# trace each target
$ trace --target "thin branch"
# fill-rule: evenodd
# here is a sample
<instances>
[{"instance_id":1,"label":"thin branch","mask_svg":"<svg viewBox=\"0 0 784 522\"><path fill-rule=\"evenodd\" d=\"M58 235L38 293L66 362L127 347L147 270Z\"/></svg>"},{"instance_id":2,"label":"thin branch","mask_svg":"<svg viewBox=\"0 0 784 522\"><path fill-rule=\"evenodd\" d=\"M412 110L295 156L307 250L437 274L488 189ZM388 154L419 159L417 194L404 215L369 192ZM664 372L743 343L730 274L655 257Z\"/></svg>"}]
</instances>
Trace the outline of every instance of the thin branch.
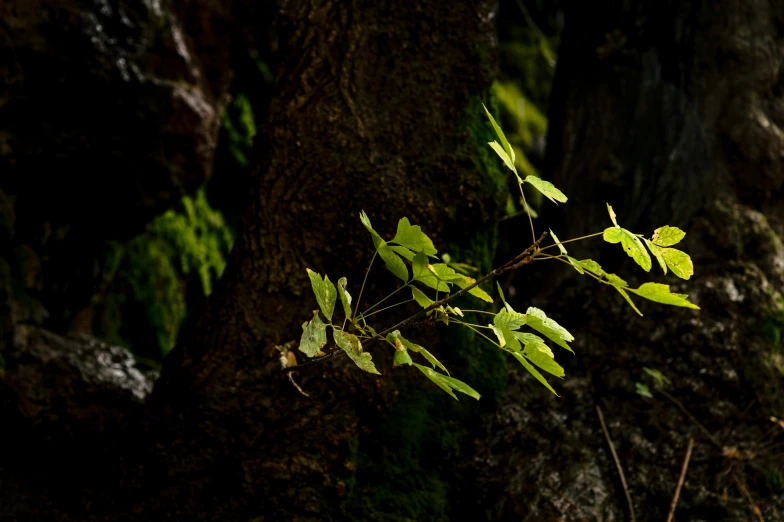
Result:
<instances>
[{"instance_id":1,"label":"thin branch","mask_svg":"<svg viewBox=\"0 0 784 522\"><path fill-rule=\"evenodd\" d=\"M602 235L605 232L600 232L596 233L583 236L563 241L559 241L561 245L568 243L574 242ZM558 246L555 242L554 244L546 246L541 248L540 251L542 251Z\"/></svg>"},{"instance_id":2,"label":"thin branch","mask_svg":"<svg viewBox=\"0 0 784 522\"><path fill-rule=\"evenodd\" d=\"M426 317L428 313L463 295L492 277L497 276L507 271L516 269L533 261L532 253L538 250L539 244L544 240L548 233L544 231L541 236L530 246L514 258L503 265L493 270L473 283L433 303L428 307L390 327L378 333L378 336L371 339L366 343L366 347L379 339L384 339L387 334L404 326ZM281 370L285 373L323 362L343 356L345 352L336 348L327 355L312 359L305 363Z\"/></svg>"},{"instance_id":3,"label":"thin branch","mask_svg":"<svg viewBox=\"0 0 784 522\"><path fill-rule=\"evenodd\" d=\"M694 439L690 437L688 444L687 451L683 463L678 483L671 504L667 522L673 522L676 508L679 498L680 492L684 482L694 444Z\"/></svg>"},{"instance_id":4,"label":"thin branch","mask_svg":"<svg viewBox=\"0 0 784 522\"><path fill-rule=\"evenodd\" d=\"M760 522L765 522L760 508L754 501L750 493L746 487L737 476L733 473L733 478L741 491L751 506L752 510L758 518Z\"/></svg>"},{"instance_id":5,"label":"thin branch","mask_svg":"<svg viewBox=\"0 0 784 522\"><path fill-rule=\"evenodd\" d=\"M532 234L532 240L537 244L536 237L534 227L528 204L527 203L525 198L524 191L522 185L522 181L519 184L524 206L525 204L526 213L528 216Z\"/></svg>"},{"instance_id":6,"label":"thin branch","mask_svg":"<svg viewBox=\"0 0 784 522\"><path fill-rule=\"evenodd\" d=\"M626 481L616 450L605 423L601 409L597 404L596 410L606 439L610 448L624 490L630 512L631 521L635 522L636 519L633 505Z\"/></svg>"},{"instance_id":7,"label":"thin branch","mask_svg":"<svg viewBox=\"0 0 784 522\"><path fill-rule=\"evenodd\" d=\"M375 259L378 254L378 251L376 251L373 256L366 272L357 300L355 304L355 308L354 313L352 317L356 319L357 314L359 305L370 270Z\"/></svg>"},{"instance_id":8,"label":"thin branch","mask_svg":"<svg viewBox=\"0 0 784 522\"><path fill-rule=\"evenodd\" d=\"M411 299L391 305L381 309L375 311L369 314L363 313L362 316L364 320L368 317L395 307L401 305L414 301L414 298L411 298Z\"/></svg>"},{"instance_id":9,"label":"thin branch","mask_svg":"<svg viewBox=\"0 0 784 522\"><path fill-rule=\"evenodd\" d=\"M723 448L717 439L685 408L681 402L666 391L662 389L656 389L676 405L708 438L710 441L720 449Z\"/></svg>"}]
</instances>

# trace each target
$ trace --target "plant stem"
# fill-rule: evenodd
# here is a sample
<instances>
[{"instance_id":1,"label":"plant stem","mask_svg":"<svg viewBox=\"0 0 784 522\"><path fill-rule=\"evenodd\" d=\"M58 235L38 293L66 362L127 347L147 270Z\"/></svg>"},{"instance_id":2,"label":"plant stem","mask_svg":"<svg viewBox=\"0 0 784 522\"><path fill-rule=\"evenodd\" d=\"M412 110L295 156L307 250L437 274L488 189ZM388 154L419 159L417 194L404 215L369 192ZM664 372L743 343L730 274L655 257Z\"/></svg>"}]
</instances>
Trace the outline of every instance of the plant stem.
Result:
<instances>
[{"instance_id":1,"label":"plant stem","mask_svg":"<svg viewBox=\"0 0 784 522\"><path fill-rule=\"evenodd\" d=\"M520 181L519 186L526 212L528 216L529 222L531 229L532 236L532 240L536 243L536 239L535 232L528 204L527 204L522 185Z\"/></svg>"},{"instance_id":2,"label":"plant stem","mask_svg":"<svg viewBox=\"0 0 784 522\"><path fill-rule=\"evenodd\" d=\"M368 341L367 346L379 338L384 338L387 334L408 324L415 322L424 317L430 312L442 306L448 302L463 295L492 277L500 275L506 271L513 270L530 263L534 260L533 254L537 249L548 233L544 232L528 248L503 265L486 274L471 284L433 303L428 307L377 334L378 336ZM307 366L313 365L329 359L340 357L345 352L336 349L328 355L312 359L302 364L284 369L284 373ZM396 292L408 285L400 288Z\"/></svg>"},{"instance_id":3,"label":"plant stem","mask_svg":"<svg viewBox=\"0 0 784 522\"><path fill-rule=\"evenodd\" d=\"M368 267L362 284L361 289L356 302L353 317L356 318L357 313L359 305L370 270L375 259L378 253L377 250L374 254Z\"/></svg>"},{"instance_id":4,"label":"plant stem","mask_svg":"<svg viewBox=\"0 0 784 522\"><path fill-rule=\"evenodd\" d=\"M605 232L599 232L597 233L591 234L571 239L564 241L560 241L561 245L568 243L586 239L598 236L603 234ZM549 245L540 249L540 252L557 246L557 242L552 245Z\"/></svg>"},{"instance_id":5,"label":"plant stem","mask_svg":"<svg viewBox=\"0 0 784 522\"><path fill-rule=\"evenodd\" d=\"M473 331L483 337L494 345L499 348L501 348L500 344L495 341L494 341L489 337L481 332L482 331L477 330L471 325L467 323L458 322L458 324L465 326Z\"/></svg>"},{"instance_id":6,"label":"plant stem","mask_svg":"<svg viewBox=\"0 0 784 522\"><path fill-rule=\"evenodd\" d=\"M414 301L413 297L411 299L391 305L387 307L377 310L372 313L368 314L364 314L362 315L363 319L392 308L400 305L408 303Z\"/></svg>"},{"instance_id":7,"label":"plant stem","mask_svg":"<svg viewBox=\"0 0 784 522\"><path fill-rule=\"evenodd\" d=\"M360 314L363 318L368 316L368 312L376 307L393 296L400 291L409 286L410 283L406 283L406 284L398 288L388 295L370 307Z\"/></svg>"}]
</instances>

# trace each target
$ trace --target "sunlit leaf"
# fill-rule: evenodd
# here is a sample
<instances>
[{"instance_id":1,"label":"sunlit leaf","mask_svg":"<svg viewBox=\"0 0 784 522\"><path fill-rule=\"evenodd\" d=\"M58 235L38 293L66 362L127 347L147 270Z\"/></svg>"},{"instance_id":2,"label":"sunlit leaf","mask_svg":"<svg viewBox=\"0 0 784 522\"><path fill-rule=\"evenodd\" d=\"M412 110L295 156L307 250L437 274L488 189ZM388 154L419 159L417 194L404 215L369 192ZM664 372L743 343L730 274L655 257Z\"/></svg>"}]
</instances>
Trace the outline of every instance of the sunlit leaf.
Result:
<instances>
[{"instance_id":1,"label":"sunlit leaf","mask_svg":"<svg viewBox=\"0 0 784 522\"><path fill-rule=\"evenodd\" d=\"M393 361L393 366L396 367L405 364L410 365L414 364L408 352L398 339L398 343L397 343Z\"/></svg>"},{"instance_id":2,"label":"sunlit leaf","mask_svg":"<svg viewBox=\"0 0 784 522\"><path fill-rule=\"evenodd\" d=\"M375 248L378 249L379 245L385 243L378 233L372 228L369 218L363 210L360 214L360 219L365 228L370 232L373 242Z\"/></svg>"},{"instance_id":3,"label":"sunlit leaf","mask_svg":"<svg viewBox=\"0 0 784 522\"><path fill-rule=\"evenodd\" d=\"M331 321L337 297L337 290L335 286L325 274L323 281L319 274L307 268L308 277L309 276L314 294L321 309L328 321Z\"/></svg>"},{"instance_id":4,"label":"sunlit leaf","mask_svg":"<svg viewBox=\"0 0 784 522\"><path fill-rule=\"evenodd\" d=\"M573 351L567 342L571 342L575 339L568 331L553 320L547 317L543 311L534 307L529 307L526 313L526 324L530 327L551 340L563 348L571 352Z\"/></svg>"},{"instance_id":5,"label":"sunlit leaf","mask_svg":"<svg viewBox=\"0 0 784 522\"><path fill-rule=\"evenodd\" d=\"M672 248L661 248L661 254L670 270L678 277L688 280L693 274L693 265L690 256L679 250Z\"/></svg>"},{"instance_id":6,"label":"sunlit leaf","mask_svg":"<svg viewBox=\"0 0 784 522\"><path fill-rule=\"evenodd\" d=\"M559 202L564 203L568 201L568 198L550 182L541 179L534 175L529 175L525 178L525 182L532 185L541 193L550 200L555 203Z\"/></svg>"},{"instance_id":7,"label":"sunlit leaf","mask_svg":"<svg viewBox=\"0 0 784 522\"><path fill-rule=\"evenodd\" d=\"M413 343L403 338L399 331L396 330L387 335L387 339L394 344L398 340L402 343L405 348L410 351L421 354L434 368L438 367L448 374L449 373L445 366L438 361L430 352L420 345Z\"/></svg>"},{"instance_id":8,"label":"sunlit leaf","mask_svg":"<svg viewBox=\"0 0 784 522\"><path fill-rule=\"evenodd\" d=\"M616 215L613 209L609 203L605 204L607 205L608 212L613 223L616 227L620 227L619 226L616 219Z\"/></svg>"},{"instance_id":9,"label":"sunlit leaf","mask_svg":"<svg viewBox=\"0 0 784 522\"><path fill-rule=\"evenodd\" d=\"M504 294L499 282L497 280L497 289L502 302L505 304L506 304L506 302Z\"/></svg>"},{"instance_id":10,"label":"sunlit leaf","mask_svg":"<svg viewBox=\"0 0 784 522\"><path fill-rule=\"evenodd\" d=\"M524 366L526 370L530 373L543 385L554 394L558 397L558 395L545 379L531 364L521 352L515 352L511 354Z\"/></svg>"},{"instance_id":11,"label":"sunlit leaf","mask_svg":"<svg viewBox=\"0 0 784 522\"><path fill-rule=\"evenodd\" d=\"M308 322L302 323L303 333L300 342L299 349L309 357L313 357L325 346L327 341L326 336L326 324L322 322L318 314L318 311L314 311L314 317Z\"/></svg>"},{"instance_id":12,"label":"sunlit leaf","mask_svg":"<svg viewBox=\"0 0 784 522\"><path fill-rule=\"evenodd\" d=\"M523 344L528 343L538 343L545 344L544 340L540 337L534 334L527 332L523 332L515 331L514 334L517 339Z\"/></svg>"},{"instance_id":13,"label":"sunlit leaf","mask_svg":"<svg viewBox=\"0 0 784 522\"><path fill-rule=\"evenodd\" d=\"M506 349L513 352L517 352L521 350L522 346L517 338L512 331L508 325L504 324L495 324L496 328L500 331L505 342Z\"/></svg>"},{"instance_id":14,"label":"sunlit leaf","mask_svg":"<svg viewBox=\"0 0 784 522\"><path fill-rule=\"evenodd\" d=\"M547 345L542 342L526 342L522 353L535 365L541 369L555 376L560 378L564 377L565 373L563 369L554 359L552 352Z\"/></svg>"},{"instance_id":15,"label":"sunlit leaf","mask_svg":"<svg viewBox=\"0 0 784 522\"><path fill-rule=\"evenodd\" d=\"M497 327L505 326L511 329L509 330L516 330L526 324L527 318L525 314L524 314L506 309L503 309L495 315L493 322Z\"/></svg>"},{"instance_id":16,"label":"sunlit leaf","mask_svg":"<svg viewBox=\"0 0 784 522\"><path fill-rule=\"evenodd\" d=\"M637 382L638 383L635 383L636 392L640 395L647 398L653 398L653 396L647 386L641 383Z\"/></svg>"},{"instance_id":17,"label":"sunlit leaf","mask_svg":"<svg viewBox=\"0 0 784 522\"><path fill-rule=\"evenodd\" d=\"M419 305L423 308L427 308L433 304L433 301L428 298L423 292L416 287L412 286L411 288L413 297Z\"/></svg>"},{"instance_id":18,"label":"sunlit leaf","mask_svg":"<svg viewBox=\"0 0 784 522\"><path fill-rule=\"evenodd\" d=\"M649 300L664 304L696 309L700 308L687 300L688 295L671 293L669 285L657 283L646 283L635 289L629 289L629 291L634 293Z\"/></svg>"},{"instance_id":19,"label":"sunlit leaf","mask_svg":"<svg viewBox=\"0 0 784 522\"><path fill-rule=\"evenodd\" d=\"M550 230L550 234L554 242L558 247L561 253L561 254L565 255L567 254L567 250L565 248L561 243L558 238L552 230L551 228Z\"/></svg>"},{"instance_id":20,"label":"sunlit leaf","mask_svg":"<svg viewBox=\"0 0 784 522\"><path fill-rule=\"evenodd\" d=\"M333 327L333 336L336 344L343 349L359 368L367 372L380 375L372 361L371 353L363 352L360 340L355 335L335 329Z\"/></svg>"},{"instance_id":21,"label":"sunlit leaf","mask_svg":"<svg viewBox=\"0 0 784 522\"><path fill-rule=\"evenodd\" d=\"M399 220L395 237L390 241L408 248L416 253L422 251L427 255L435 255L437 251L428 236L422 232L420 226L412 226L406 217Z\"/></svg>"},{"instance_id":22,"label":"sunlit leaf","mask_svg":"<svg viewBox=\"0 0 784 522\"><path fill-rule=\"evenodd\" d=\"M605 230L603 236L605 241L612 244L621 243L624 250L630 257L646 271L650 271L652 265L650 257L647 251L638 237L629 231L619 227L610 227Z\"/></svg>"},{"instance_id":23,"label":"sunlit leaf","mask_svg":"<svg viewBox=\"0 0 784 522\"><path fill-rule=\"evenodd\" d=\"M346 291L347 280L344 276L338 280L338 285L337 285L346 318L350 319L352 315L350 305L352 301L352 296Z\"/></svg>"},{"instance_id":24,"label":"sunlit leaf","mask_svg":"<svg viewBox=\"0 0 784 522\"><path fill-rule=\"evenodd\" d=\"M646 245L650 251L654 256L662 269L665 275L667 274L667 265L665 260L662 254L662 248L657 246L647 239L643 238Z\"/></svg>"},{"instance_id":25,"label":"sunlit leaf","mask_svg":"<svg viewBox=\"0 0 784 522\"><path fill-rule=\"evenodd\" d=\"M404 258L412 262L416 254L408 248L402 246L389 246L392 250Z\"/></svg>"},{"instance_id":26,"label":"sunlit leaf","mask_svg":"<svg viewBox=\"0 0 784 522\"><path fill-rule=\"evenodd\" d=\"M453 390L463 393L477 400L481 398L480 394L464 382L458 380L439 373L427 367L414 363L415 368L416 367L426 376L444 391L457 400L456 396L453 392Z\"/></svg>"},{"instance_id":27,"label":"sunlit leaf","mask_svg":"<svg viewBox=\"0 0 784 522\"><path fill-rule=\"evenodd\" d=\"M502 348L506 346L506 342L503 336L503 332L497 327L493 324L488 324L489 327L493 332L497 338L499 344Z\"/></svg>"},{"instance_id":28,"label":"sunlit leaf","mask_svg":"<svg viewBox=\"0 0 784 522\"><path fill-rule=\"evenodd\" d=\"M517 173L516 169L514 166L514 162L509 155L497 141L493 141L488 143L491 147L503 161L506 166L516 174L519 180L521 179Z\"/></svg>"},{"instance_id":29,"label":"sunlit leaf","mask_svg":"<svg viewBox=\"0 0 784 522\"><path fill-rule=\"evenodd\" d=\"M581 274L585 274L585 272L579 261L569 256L566 256L567 259L573 267L577 271Z\"/></svg>"},{"instance_id":30,"label":"sunlit leaf","mask_svg":"<svg viewBox=\"0 0 784 522\"><path fill-rule=\"evenodd\" d=\"M408 270L403 260L385 243L378 246L377 249L380 256L389 270L396 276L405 282L408 282Z\"/></svg>"},{"instance_id":31,"label":"sunlit leaf","mask_svg":"<svg viewBox=\"0 0 784 522\"><path fill-rule=\"evenodd\" d=\"M641 316L643 315L635 305L625 290L625 289L620 286L615 286L614 284L614 287L624 298L627 302L634 310L637 314Z\"/></svg>"},{"instance_id":32,"label":"sunlit leaf","mask_svg":"<svg viewBox=\"0 0 784 522\"><path fill-rule=\"evenodd\" d=\"M486 302L492 303L493 301L492 297L486 292L478 286L477 286L468 291L469 294L474 296ZM464 275L462 280L455 280L455 284L461 288L465 288L476 282L476 280L472 278Z\"/></svg>"},{"instance_id":33,"label":"sunlit leaf","mask_svg":"<svg viewBox=\"0 0 784 522\"><path fill-rule=\"evenodd\" d=\"M414 280L419 281L432 288L447 292L449 291L449 287L447 283L465 282L465 276L457 273L445 264L441 263L431 264L426 265L427 269L425 272L415 276Z\"/></svg>"},{"instance_id":34,"label":"sunlit leaf","mask_svg":"<svg viewBox=\"0 0 784 522\"><path fill-rule=\"evenodd\" d=\"M594 261L589 259L581 260L580 259L579 264L582 268L598 277L603 277L606 273L598 263Z\"/></svg>"},{"instance_id":35,"label":"sunlit leaf","mask_svg":"<svg viewBox=\"0 0 784 522\"><path fill-rule=\"evenodd\" d=\"M685 236L685 232L676 227L665 226L655 230L651 241L658 246L663 247L668 247L679 243Z\"/></svg>"},{"instance_id":36,"label":"sunlit leaf","mask_svg":"<svg viewBox=\"0 0 784 522\"><path fill-rule=\"evenodd\" d=\"M646 368L648 367L643 367L643 370L655 380L657 385L671 384L670 379L665 376L662 372L656 369Z\"/></svg>"},{"instance_id":37,"label":"sunlit leaf","mask_svg":"<svg viewBox=\"0 0 784 522\"><path fill-rule=\"evenodd\" d=\"M515 160L515 154L514 150L508 141L500 126L496 122L491 114L483 104L483 108L484 108L487 116L490 121L493 128L503 147L503 150L507 153L511 160L511 163L514 164ZM516 169L512 168L513 172Z\"/></svg>"}]
</instances>

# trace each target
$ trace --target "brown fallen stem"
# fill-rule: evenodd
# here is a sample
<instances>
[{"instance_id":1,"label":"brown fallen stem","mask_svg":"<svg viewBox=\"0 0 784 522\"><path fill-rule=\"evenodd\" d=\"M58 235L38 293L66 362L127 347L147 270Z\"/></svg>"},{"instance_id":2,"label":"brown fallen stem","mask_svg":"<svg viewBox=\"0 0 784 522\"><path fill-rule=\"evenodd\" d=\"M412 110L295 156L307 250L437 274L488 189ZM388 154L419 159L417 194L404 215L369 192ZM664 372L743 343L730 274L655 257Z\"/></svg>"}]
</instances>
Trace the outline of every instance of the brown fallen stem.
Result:
<instances>
[{"instance_id":1,"label":"brown fallen stem","mask_svg":"<svg viewBox=\"0 0 784 522\"><path fill-rule=\"evenodd\" d=\"M667 522L673 522L676 508L681 490L684 482L694 444L694 439L690 437L688 444L687 451L683 463L678 483L671 504Z\"/></svg>"},{"instance_id":2,"label":"brown fallen stem","mask_svg":"<svg viewBox=\"0 0 784 522\"><path fill-rule=\"evenodd\" d=\"M610 436L604 420L601 409L597 404L596 410L606 439L611 451L624 491L628 505L632 522L635 522L636 520L633 504L628 488L623 470L622 469L614 444Z\"/></svg>"},{"instance_id":3,"label":"brown fallen stem","mask_svg":"<svg viewBox=\"0 0 784 522\"><path fill-rule=\"evenodd\" d=\"M737 476L733 474L733 477L735 481L742 493L744 495L751 506L752 510L758 518L760 522L764 522L764 518L761 511L759 507L754 501L750 493L746 487L743 483Z\"/></svg>"},{"instance_id":4,"label":"brown fallen stem","mask_svg":"<svg viewBox=\"0 0 784 522\"><path fill-rule=\"evenodd\" d=\"M461 296L493 277L499 276L505 272L519 268L534 261L531 254L537 250L540 244L549 233L543 232L539 238L530 246L510 261L486 274L471 284L433 303L426 308L392 326L385 329L378 333L378 337L369 340L365 345L366 347L379 339L383 339L387 334L426 317L428 313ZM345 352L335 347L333 351L324 356L312 359L306 363L285 368L281 371L286 373L333 359L343 356Z\"/></svg>"}]
</instances>

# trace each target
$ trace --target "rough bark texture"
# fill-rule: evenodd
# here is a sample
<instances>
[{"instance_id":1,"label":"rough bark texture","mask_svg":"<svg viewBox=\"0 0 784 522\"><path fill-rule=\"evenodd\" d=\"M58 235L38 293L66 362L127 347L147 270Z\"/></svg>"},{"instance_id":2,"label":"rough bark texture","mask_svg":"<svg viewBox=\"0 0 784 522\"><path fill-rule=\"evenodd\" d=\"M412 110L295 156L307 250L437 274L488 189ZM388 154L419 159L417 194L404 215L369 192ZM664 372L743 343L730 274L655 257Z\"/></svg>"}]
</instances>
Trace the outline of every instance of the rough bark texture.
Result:
<instances>
[{"instance_id":1,"label":"rough bark texture","mask_svg":"<svg viewBox=\"0 0 784 522\"><path fill-rule=\"evenodd\" d=\"M784 258L781 241L782 125L783 6L776 1L722 2L609 2L602 5L574 2L569 5L551 104L548 150L552 179L571 198L560 214L547 214L561 239L602 230L610 224L603 202L612 203L623 226L649 235L656 226L673 223L689 233L683 248L692 254L696 274L687 283L653 269L648 277L622 254L597 239L569 252L593 257L632 282L655 279L687 293L703 308L697 312L642 303L643 318L636 316L617 293L558 269L546 279L563 281L534 300L574 333L577 357L567 363L562 400L540 398L529 375L513 380L492 429L493 437L477 445L476 461L480 463L478 519L629 520L623 491L593 406L601 404L621 460L639 520L665 520L690 435L697 440L675 518L681 520L757 520L755 503L766 521L782 519L780 431L768 417L781 415L782 366L780 341ZM673 381L666 390L716 438L714 443L665 395L658 393L642 367L658 368ZM652 386L653 401L634 393L636 381Z\"/></svg>"},{"instance_id":2,"label":"rough bark texture","mask_svg":"<svg viewBox=\"0 0 784 522\"><path fill-rule=\"evenodd\" d=\"M331 2L288 2L282 8L278 52L287 58L280 68L264 144L257 192L219 290L212 297L193 334L165 370L152 401L163 419L188 419L169 423L154 460L166 470L166 487L150 508L177 518L199 514L210 519L262 516L278 519L324 518L340 512L344 500L356 502L356 460L369 451L362 444L368 437L379 437L379 408L391 401L397 378L385 370L385 381L362 373L344 360L297 376L312 399L303 398L282 376L275 346L299 338L298 327L315 306L305 268L349 278L349 290L356 296L371 252L369 237L357 218L361 209L367 210L376 228L389 235L402 215L422 224L439 244L450 241L464 249L492 241L478 236L494 213L498 170L484 164L488 127L480 121L489 83L493 42L492 7L489 3ZM392 276L378 266L362 301L393 287ZM385 506L359 506L359 518L369 509L401 516ZM378 350L374 354L380 368L390 368L390 357ZM485 245L484 257L471 260L487 265L492 245ZM398 371L404 381L414 374Z\"/></svg>"}]
</instances>

